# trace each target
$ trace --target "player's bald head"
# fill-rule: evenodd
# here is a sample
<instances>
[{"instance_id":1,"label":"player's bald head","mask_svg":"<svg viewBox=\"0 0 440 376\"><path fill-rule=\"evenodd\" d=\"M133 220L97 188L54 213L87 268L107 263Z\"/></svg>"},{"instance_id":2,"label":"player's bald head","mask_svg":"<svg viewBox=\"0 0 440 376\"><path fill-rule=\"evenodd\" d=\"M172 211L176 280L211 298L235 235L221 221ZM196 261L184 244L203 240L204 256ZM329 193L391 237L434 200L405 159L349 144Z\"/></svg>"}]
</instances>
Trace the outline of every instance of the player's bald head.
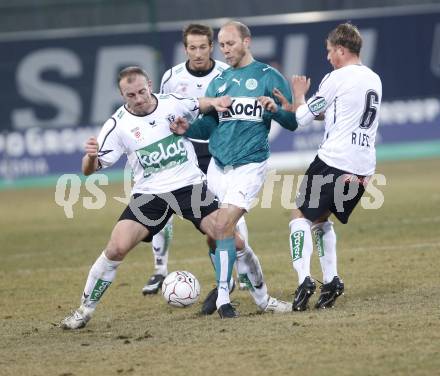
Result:
<instances>
[{"instance_id":1,"label":"player's bald head","mask_svg":"<svg viewBox=\"0 0 440 376\"><path fill-rule=\"evenodd\" d=\"M149 77L145 70L138 66L130 66L121 70L118 75L118 85L120 86L121 80L126 79L128 83L130 83L134 81L137 75L138 76L142 76L145 78L146 82L150 81Z\"/></svg>"},{"instance_id":2,"label":"player's bald head","mask_svg":"<svg viewBox=\"0 0 440 376\"><path fill-rule=\"evenodd\" d=\"M250 30L247 25L244 24L238 21L229 21L222 26L219 32L219 33L223 30L233 28L237 30L241 38L241 39L250 38L251 38L251 34Z\"/></svg>"}]
</instances>

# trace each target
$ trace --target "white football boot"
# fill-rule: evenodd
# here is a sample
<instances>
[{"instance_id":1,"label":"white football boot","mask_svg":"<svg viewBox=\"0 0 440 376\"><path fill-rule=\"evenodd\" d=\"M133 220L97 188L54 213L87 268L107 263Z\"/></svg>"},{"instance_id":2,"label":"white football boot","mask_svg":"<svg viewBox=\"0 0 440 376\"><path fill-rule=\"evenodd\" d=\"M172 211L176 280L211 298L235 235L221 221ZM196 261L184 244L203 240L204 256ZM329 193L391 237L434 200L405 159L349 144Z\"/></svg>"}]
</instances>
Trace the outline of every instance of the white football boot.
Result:
<instances>
[{"instance_id":1,"label":"white football boot","mask_svg":"<svg viewBox=\"0 0 440 376\"><path fill-rule=\"evenodd\" d=\"M60 327L67 330L80 329L86 326L86 325L90 320L95 309L84 307L82 304L78 309L74 311L63 319L60 324Z\"/></svg>"},{"instance_id":2,"label":"white football boot","mask_svg":"<svg viewBox=\"0 0 440 376\"><path fill-rule=\"evenodd\" d=\"M276 299L277 298L271 297L269 295L268 301L266 306L263 310L263 312L282 313L292 312L292 303Z\"/></svg>"}]
</instances>

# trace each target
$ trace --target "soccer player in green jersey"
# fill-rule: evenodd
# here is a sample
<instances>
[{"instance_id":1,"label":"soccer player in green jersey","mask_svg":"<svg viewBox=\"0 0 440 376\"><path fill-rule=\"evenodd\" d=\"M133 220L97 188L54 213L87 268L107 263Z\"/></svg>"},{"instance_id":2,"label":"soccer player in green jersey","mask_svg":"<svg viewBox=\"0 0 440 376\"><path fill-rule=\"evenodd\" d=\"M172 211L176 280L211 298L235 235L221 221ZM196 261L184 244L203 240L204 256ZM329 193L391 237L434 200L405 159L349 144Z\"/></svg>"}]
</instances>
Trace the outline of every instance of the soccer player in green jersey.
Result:
<instances>
[{"instance_id":1,"label":"soccer player in green jersey","mask_svg":"<svg viewBox=\"0 0 440 376\"><path fill-rule=\"evenodd\" d=\"M223 318L236 317L237 313L230 303L228 284L235 259L240 279L248 282L249 290L258 306L263 307L273 305L277 306L276 312L290 311L292 305L269 297L258 259L247 243L244 250L236 252L234 241L234 232L237 224L243 214L249 211L265 180L269 153L268 136L272 120L277 121L283 127L293 131L297 128L295 114L281 108L280 103L273 93L276 88L291 102L292 96L288 82L275 68L254 59L250 50L251 34L248 26L236 21L231 21L222 26L218 35L218 40L222 53L230 67L212 81L207 88L206 97L231 96L232 103L227 111L209 113L189 125L184 119L179 118L171 127L175 132L189 137L210 140L209 149L213 157L208 169L208 185L218 196L222 204L217 217L215 249L215 262L217 289L209 294L207 299L215 299L218 312Z\"/></svg>"}]
</instances>

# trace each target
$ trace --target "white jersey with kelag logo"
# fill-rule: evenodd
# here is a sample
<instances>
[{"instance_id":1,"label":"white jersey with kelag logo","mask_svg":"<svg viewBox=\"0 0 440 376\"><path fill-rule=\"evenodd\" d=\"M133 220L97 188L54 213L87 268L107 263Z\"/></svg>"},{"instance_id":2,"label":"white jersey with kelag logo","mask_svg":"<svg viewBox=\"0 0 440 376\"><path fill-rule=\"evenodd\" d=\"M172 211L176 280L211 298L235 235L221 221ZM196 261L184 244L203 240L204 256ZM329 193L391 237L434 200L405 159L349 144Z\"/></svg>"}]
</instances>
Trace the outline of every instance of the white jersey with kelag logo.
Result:
<instances>
[{"instance_id":1,"label":"white jersey with kelag logo","mask_svg":"<svg viewBox=\"0 0 440 376\"><path fill-rule=\"evenodd\" d=\"M307 101L307 109L303 107L297 111L297 120L300 125L305 124L321 113L325 113L325 131L323 140L318 151L319 158L328 165L354 174L366 176L374 174L376 162L375 142L378 125L380 107L382 96L382 84L379 76L366 66L357 64L343 67L333 71L325 76L321 82L318 92Z\"/></svg>"},{"instance_id":2,"label":"white jersey with kelag logo","mask_svg":"<svg viewBox=\"0 0 440 376\"><path fill-rule=\"evenodd\" d=\"M138 116L129 112L125 106L121 106L104 125L98 137L99 151L98 158L100 167L108 167L114 164L123 154L127 154L128 162L133 172L134 185L131 193L163 193L172 191L186 186L201 183L205 178L203 172L198 168L193 145L184 137L173 134L168 127L178 116L186 118L189 122L199 115L199 104L196 98L186 98L171 94L169 95L155 95L158 101L156 109L150 114L143 116Z\"/></svg>"}]
</instances>

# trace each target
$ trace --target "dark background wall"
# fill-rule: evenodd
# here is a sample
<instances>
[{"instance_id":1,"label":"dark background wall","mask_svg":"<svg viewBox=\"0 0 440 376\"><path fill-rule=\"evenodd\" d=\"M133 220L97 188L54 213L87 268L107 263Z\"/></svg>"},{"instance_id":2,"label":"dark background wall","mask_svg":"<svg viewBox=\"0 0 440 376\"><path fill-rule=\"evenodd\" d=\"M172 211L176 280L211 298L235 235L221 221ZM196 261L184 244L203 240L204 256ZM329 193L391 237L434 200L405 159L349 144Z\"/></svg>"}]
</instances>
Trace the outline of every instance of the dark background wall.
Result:
<instances>
[{"instance_id":1,"label":"dark background wall","mask_svg":"<svg viewBox=\"0 0 440 376\"><path fill-rule=\"evenodd\" d=\"M220 1L204 0L132 0L126 1L116 0L0 0L0 32L8 32L54 28L68 28L86 26L95 26L140 23L147 23L188 20L197 20L224 17L241 17L311 11L350 9L391 6L414 5L440 3L440 0L279 0L267 2L259 0L224 0Z\"/></svg>"}]
</instances>

